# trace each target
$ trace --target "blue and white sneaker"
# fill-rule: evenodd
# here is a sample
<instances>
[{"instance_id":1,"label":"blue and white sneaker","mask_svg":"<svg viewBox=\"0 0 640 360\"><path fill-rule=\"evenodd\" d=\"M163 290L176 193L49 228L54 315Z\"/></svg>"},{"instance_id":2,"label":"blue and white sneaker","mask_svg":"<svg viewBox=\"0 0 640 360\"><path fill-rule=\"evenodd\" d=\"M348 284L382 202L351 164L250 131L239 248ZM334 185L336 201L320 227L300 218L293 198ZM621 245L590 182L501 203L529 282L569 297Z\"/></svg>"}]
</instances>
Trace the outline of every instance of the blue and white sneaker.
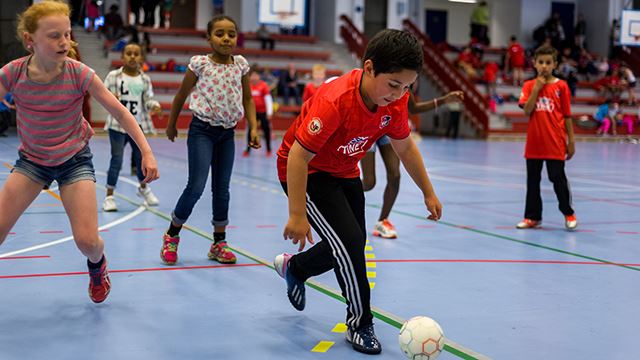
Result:
<instances>
[{"instance_id":1,"label":"blue and white sneaker","mask_svg":"<svg viewBox=\"0 0 640 360\"><path fill-rule=\"evenodd\" d=\"M305 287L304 282L297 279L288 271L288 263L293 255L286 253L284 253L277 256L274 261L274 268L281 277L284 278L287 284L287 294L290 302L296 310L301 311L305 308Z\"/></svg>"},{"instance_id":2,"label":"blue and white sneaker","mask_svg":"<svg viewBox=\"0 0 640 360\"><path fill-rule=\"evenodd\" d=\"M370 354L380 354L382 350L381 345L376 336L374 332L374 328L373 324L363 326L357 330L353 330L350 326L347 330L346 335L346 341L352 344L353 349L359 352Z\"/></svg>"}]
</instances>

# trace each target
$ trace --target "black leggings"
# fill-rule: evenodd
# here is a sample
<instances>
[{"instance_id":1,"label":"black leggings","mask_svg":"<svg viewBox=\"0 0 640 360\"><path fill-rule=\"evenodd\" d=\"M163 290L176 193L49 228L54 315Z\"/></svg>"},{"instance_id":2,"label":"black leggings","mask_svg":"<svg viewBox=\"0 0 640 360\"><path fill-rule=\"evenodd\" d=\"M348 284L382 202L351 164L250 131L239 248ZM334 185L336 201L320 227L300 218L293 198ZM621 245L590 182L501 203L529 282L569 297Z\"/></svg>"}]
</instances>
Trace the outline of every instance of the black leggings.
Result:
<instances>
[{"instance_id":1,"label":"black leggings","mask_svg":"<svg viewBox=\"0 0 640 360\"><path fill-rule=\"evenodd\" d=\"M305 281L310 277L319 275L333 269L335 273L343 295L347 302L347 311L346 324L354 329L371 324L373 318L370 307L370 289L366 273L365 255L364 251L366 239L365 222L364 195L361 179L357 178L336 178L326 173L316 173L308 175L307 188L307 216L312 227L322 240L307 250L293 256L289 263L289 270L297 278ZM286 183L282 183L283 188L287 191Z\"/></svg>"},{"instance_id":2,"label":"black leggings","mask_svg":"<svg viewBox=\"0 0 640 360\"><path fill-rule=\"evenodd\" d=\"M271 151L271 133L270 124L266 113L256 113L257 120L260 122L260 125L264 133L266 146L267 151ZM250 143L250 134L249 127L247 124L247 144L246 151L250 151L251 149L249 145Z\"/></svg>"},{"instance_id":3,"label":"black leggings","mask_svg":"<svg viewBox=\"0 0 640 360\"><path fill-rule=\"evenodd\" d=\"M567 178L564 171L565 161L561 160L526 159L527 169L527 190L525 212L524 218L538 221L542 219L542 203L540 187L542 166L546 162L548 176L553 185L555 193L559 203L559 210L566 216L575 214L571 204L571 195Z\"/></svg>"}]
</instances>

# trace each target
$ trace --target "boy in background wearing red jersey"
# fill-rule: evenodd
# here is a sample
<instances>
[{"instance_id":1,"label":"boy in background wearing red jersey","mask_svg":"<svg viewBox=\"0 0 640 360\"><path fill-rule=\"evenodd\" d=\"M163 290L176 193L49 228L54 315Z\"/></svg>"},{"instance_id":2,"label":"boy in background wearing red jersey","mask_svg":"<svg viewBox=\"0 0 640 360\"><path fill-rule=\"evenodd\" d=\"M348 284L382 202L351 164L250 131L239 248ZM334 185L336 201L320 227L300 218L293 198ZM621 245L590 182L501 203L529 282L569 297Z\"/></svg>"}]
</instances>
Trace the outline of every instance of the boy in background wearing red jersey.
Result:
<instances>
[{"instance_id":1,"label":"boy in background wearing red jersey","mask_svg":"<svg viewBox=\"0 0 640 360\"><path fill-rule=\"evenodd\" d=\"M577 226L576 216L571 204L571 197L568 181L564 172L565 160L571 159L575 153L575 147L570 104L570 91L566 82L555 77L552 72L557 65L557 51L549 46L542 46L535 51L534 66L537 72L537 77L524 83L519 103L529 117L525 154L527 166L527 193L524 219L515 226L520 229L536 228L541 226L542 214L542 201L540 193L541 170L546 161L548 177L553 184L559 204L559 208L565 217L565 227L569 230L574 230Z\"/></svg>"},{"instance_id":2,"label":"boy in background wearing red jersey","mask_svg":"<svg viewBox=\"0 0 640 360\"><path fill-rule=\"evenodd\" d=\"M411 137L408 119L408 90L416 80L423 65L423 50L417 39L409 33L399 30L387 29L380 32L370 40L363 58L363 66L322 85L313 96L302 105L301 113L286 133L278 153L278 176L289 199L289 218L283 233L285 239L299 245L299 251L303 251L306 241L313 243L310 226L319 234L322 240L306 251L293 255L279 254L274 261L275 270L286 280L288 300L299 312L305 308L305 280L333 269L347 304L346 339L356 351L377 355L382 349L373 329L373 316L370 305L370 289L366 275L364 248L366 239L364 194L358 163L379 138L386 135L405 168L421 191L431 220L439 220L443 208L434 191L426 171L421 154Z\"/></svg>"}]
</instances>

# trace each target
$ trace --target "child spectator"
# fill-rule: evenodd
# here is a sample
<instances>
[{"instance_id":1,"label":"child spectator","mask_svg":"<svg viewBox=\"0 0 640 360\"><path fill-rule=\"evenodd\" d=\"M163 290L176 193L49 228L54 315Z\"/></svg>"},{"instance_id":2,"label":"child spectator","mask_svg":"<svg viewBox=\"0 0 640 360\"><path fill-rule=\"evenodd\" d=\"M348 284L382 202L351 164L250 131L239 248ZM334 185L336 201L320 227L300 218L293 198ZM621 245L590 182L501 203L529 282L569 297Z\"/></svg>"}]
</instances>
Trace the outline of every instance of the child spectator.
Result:
<instances>
[{"instance_id":1,"label":"child spectator","mask_svg":"<svg viewBox=\"0 0 640 360\"><path fill-rule=\"evenodd\" d=\"M566 82L553 76L553 71L557 66L557 52L553 47L544 46L535 50L534 65L537 73L536 78L525 82L522 91L519 104L524 110L525 114L530 117L528 126L525 153L527 168L527 189L524 219L515 226L519 229L537 228L541 226L542 214L542 201L540 191L540 186L542 166L546 163L548 176L553 185L559 204L559 208L565 218L565 226L569 231L577 228L577 221L575 213L571 205L571 197L568 181L565 174L565 160L571 159L575 153L575 146L571 114L569 89Z\"/></svg>"},{"instance_id":2,"label":"child spectator","mask_svg":"<svg viewBox=\"0 0 640 360\"><path fill-rule=\"evenodd\" d=\"M326 69L324 65L319 64L315 64L312 68L312 80L308 83L306 85L303 92L303 96L302 101L305 102L314 95L319 87L323 84L326 79Z\"/></svg>"},{"instance_id":3,"label":"child spectator","mask_svg":"<svg viewBox=\"0 0 640 360\"><path fill-rule=\"evenodd\" d=\"M269 87L265 81L261 80L255 67L249 71L249 79L252 95L256 110L256 116L259 121L264 134L266 146L266 156L271 157L271 132L270 119L273 114L273 99ZM251 133L248 126L247 129L247 145L245 150L243 153L243 157L247 157L250 155L251 145Z\"/></svg>"},{"instance_id":4,"label":"child spectator","mask_svg":"<svg viewBox=\"0 0 640 360\"><path fill-rule=\"evenodd\" d=\"M513 86L521 86L524 79L525 53L525 50L517 40L516 36L511 36L508 49L507 50L505 58L505 73L507 73L509 66L512 70Z\"/></svg>"}]
</instances>

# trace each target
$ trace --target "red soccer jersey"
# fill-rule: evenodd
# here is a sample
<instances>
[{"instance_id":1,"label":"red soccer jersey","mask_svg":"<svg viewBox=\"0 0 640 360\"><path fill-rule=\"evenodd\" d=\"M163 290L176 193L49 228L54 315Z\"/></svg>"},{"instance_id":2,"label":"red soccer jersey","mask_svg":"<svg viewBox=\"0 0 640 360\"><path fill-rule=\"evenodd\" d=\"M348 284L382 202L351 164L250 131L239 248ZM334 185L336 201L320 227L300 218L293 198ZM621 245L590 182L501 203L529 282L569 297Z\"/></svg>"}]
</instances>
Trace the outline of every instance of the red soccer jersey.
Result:
<instances>
[{"instance_id":1,"label":"red soccer jersey","mask_svg":"<svg viewBox=\"0 0 640 360\"><path fill-rule=\"evenodd\" d=\"M267 113L266 107L265 96L270 95L270 90L268 85L264 81L260 80L257 84L250 84L251 92L257 113Z\"/></svg>"},{"instance_id":2,"label":"red soccer jersey","mask_svg":"<svg viewBox=\"0 0 640 360\"><path fill-rule=\"evenodd\" d=\"M523 68L525 63L525 51L519 43L516 43L508 47L508 51L510 56L510 65L514 68Z\"/></svg>"},{"instance_id":3,"label":"red soccer jersey","mask_svg":"<svg viewBox=\"0 0 640 360\"><path fill-rule=\"evenodd\" d=\"M306 85L303 92L303 99L302 97L303 102L304 102L313 96L317 91L317 89L320 87L316 87L313 83L314 82L310 82L306 84Z\"/></svg>"},{"instance_id":4,"label":"red soccer jersey","mask_svg":"<svg viewBox=\"0 0 640 360\"><path fill-rule=\"evenodd\" d=\"M534 109L530 116L527 133L527 137L525 149L525 158L530 159L542 159L565 160L566 156L566 147L567 135L564 117L571 117L570 98L570 92L568 86L565 81L558 79L553 83L544 85L538 94L538 98ZM530 95L536 80L534 79L525 82L520 96L519 105L523 107Z\"/></svg>"},{"instance_id":5,"label":"red soccer jersey","mask_svg":"<svg viewBox=\"0 0 640 360\"><path fill-rule=\"evenodd\" d=\"M408 94L386 106L379 106L374 114L366 107L359 92L362 75L362 69L355 69L350 72L332 81L324 83L312 98L304 103L300 114L287 131L278 152L278 176L281 181L286 181L287 161L290 148L296 140L306 149L316 155L308 165L309 173L325 172L339 178L354 178L360 175L358 163L368 150L383 134L395 139L403 139L410 135L408 120Z\"/></svg>"}]
</instances>

